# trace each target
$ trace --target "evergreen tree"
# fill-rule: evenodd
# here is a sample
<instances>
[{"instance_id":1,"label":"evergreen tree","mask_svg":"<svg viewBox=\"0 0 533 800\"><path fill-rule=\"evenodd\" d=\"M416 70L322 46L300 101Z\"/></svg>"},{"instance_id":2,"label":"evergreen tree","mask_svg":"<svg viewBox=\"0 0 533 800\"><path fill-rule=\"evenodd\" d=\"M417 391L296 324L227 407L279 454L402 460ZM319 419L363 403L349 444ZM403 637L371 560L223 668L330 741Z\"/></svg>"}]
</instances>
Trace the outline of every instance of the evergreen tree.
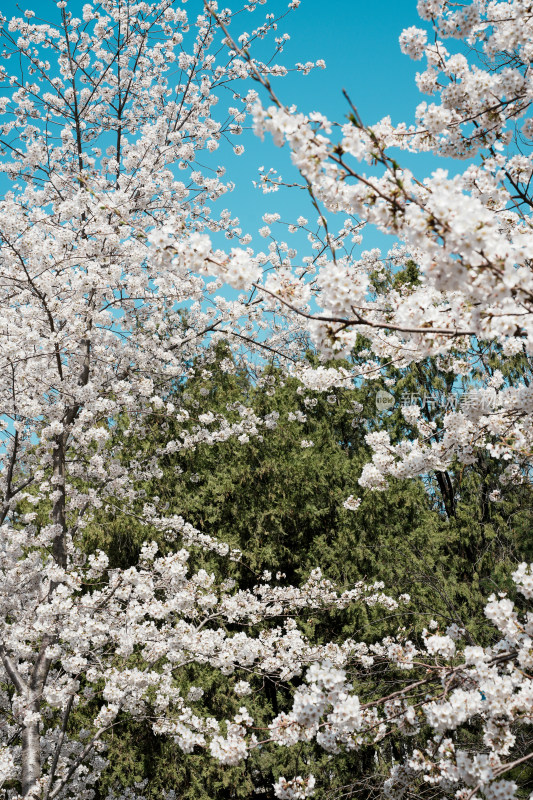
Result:
<instances>
[{"instance_id":1,"label":"evergreen tree","mask_svg":"<svg viewBox=\"0 0 533 800\"><path fill-rule=\"evenodd\" d=\"M490 503L487 496L497 483L501 467L488 459L442 476L427 476L425 480L392 480L387 491L375 492L360 489L356 481L369 454L364 435L375 430L387 430L393 438L412 433L398 403L391 412L378 413L375 394L393 381L395 393L435 396L453 390L431 360L402 370L387 369L373 387L336 389L327 394L304 390L301 384L269 364L258 378L239 368L221 342L203 360L193 364L189 380L173 388L173 403L189 412L188 430L192 435L199 414L238 416L247 407L265 422L260 434L241 441L231 438L216 445L201 445L168 453L161 475L142 486L145 501L157 500L207 534L217 536L244 554L233 566L233 578L252 587L265 570L278 580L302 581L320 564L325 576L347 587L358 581L382 581L387 589L410 594L413 602L387 617L361 608L313 617L302 623L304 632L318 641L377 640L398 628L399 617L411 637L418 637L432 618L444 629L452 624L466 629L471 643L484 643L491 634L482 614L484 599L489 592L505 586L509 569L518 557L527 557L527 530L531 517L531 492L528 485L502 487L502 502ZM191 800L250 797L264 786L263 796L272 797L271 783L281 774L299 774L311 760L315 770L327 767L329 756L313 744L297 750L258 748L246 763L231 768L213 764L208 753L184 754L173 743L154 737L148 726L124 721L123 732L109 742L110 767L99 791L104 792L116 782L146 781L145 794L156 798L165 786L174 785L178 796ZM229 719L238 709L233 692L227 690L239 680L249 680L252 696L246 700L260 729L274 715L288 707L298 679L285 684L247 675L216 676L207 668L194 667L185 675L182 691L201 688L204 713L224 709ZM146 532L135 525L134 509L106 509L86 531L87 550L104 546L116 565L124 567L135 560ZM374 752L364 750L337 758L331 787L364 786L366 778L398 757L394 737ZM146 420L144 440L130 442L130 456L149 463L152 449L165 441L178 441L183 425L168 426L155 414ZM361 693L376 694L383 690L379 670L359 677ZM197 566L217 572L218 562L201 554ZM362 501L356 512L345 506L347 497L358 493ZM444 487L453 486L453 514ZM426 403L424 411L428 416L443 411Z\"/></svg>"}]
</instances>

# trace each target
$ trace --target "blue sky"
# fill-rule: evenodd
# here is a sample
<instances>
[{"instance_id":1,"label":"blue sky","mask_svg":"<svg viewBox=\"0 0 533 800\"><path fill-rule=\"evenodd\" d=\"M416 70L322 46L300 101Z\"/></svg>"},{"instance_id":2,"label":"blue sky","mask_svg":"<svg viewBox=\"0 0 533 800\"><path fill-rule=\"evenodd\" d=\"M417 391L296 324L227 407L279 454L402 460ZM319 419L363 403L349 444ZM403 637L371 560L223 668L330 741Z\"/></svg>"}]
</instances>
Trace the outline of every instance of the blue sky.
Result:
<instances>
[{"instance_id":1,"label":"blue sky","mask_svg":"<svg viewBox=\"0 0 533 800\"><path fill-rule=\"evenodd\" d=\"M345 108L340 89L347 88L365 117L374 118L390 113L395 118L403 118L406 105L414 106L417 101L417 92L414 86L414 76L419 66L399 52L398 37L404 27L419 23L415 0L383 0L372 3L364 0L301 0L300 7L285 18L280 28L292 36L285 53L285 62L290 63L324 58L328 70L288 82L298 95L294 102L309 110L319 104L327 115L340 116ZM7 17L18 15L26 8L33 9L39 16L55 22L59 17L55 0L2 0L0 11ZM288 0L267 0L253 18L269 11L277 14L287 8ZM192 19L203 10L203 0L188 0L184 6ZM85 0L68 0L68 9L79 16ZM240 7L242 0L228 0L228 5L233 8ZM247 18L245 14L240 19L244 28Z\"/></svg>"},{"instance_id":2,"label":"blue sky","mask_svg":"<svg viewBox=\"0 0 533 800\"><path fill-rule=\"evenodd\" d=\"M422 64L413 62L400 51L398 39L403 28L417 23L416 0L387 0L373 4L359 0L302 0L300 7L288 15L280 25L279 32L287 32L291 37L279 61L289 68L299 62L326 60L326 70L316 69L306 76L296 72L272 81L277 95L285 105L295 104L302 112L320 111L333 121L343 122L349 110L341 90L346 89L365 122L370 124L389 114L394 122L413 120L415 107L422 99L415 85L415 74ZM297 177L291 166L287 148L277 149L267 136L263 144L252 135L245 135L242 141L246 148L245 154L230 160L227 176L237 183L237 191L221 200L239 215L243 229L253 234L261 226L261 213L279 211L285 221L293 221L301 214L313 221L316 216L306 198L296 191L282 191L264 196L252 188L252 181L258 177L257 169L260 165L277 168L286 181ZM257 15L262 16L270 10L278 13L287 8L288 0L269 0L264 6L258 6ZM253 24L245 15L231 25L235 36L243 30L251 32ZM362 249L381 245L384 239L376 233L370 235ZM189 0L186 7L189 13L200 4L200 0ZM254 240L254 245L263 250L266 242ZM263 102L268 105L266 94L261 94Z\"/></svg>"},{"instance_id":3,"label":"blue sky","mask_svg":"<svg viewBox=\"0 0 533 800\"><path fill-rule=\"evenodd\" d=\"M289 14L280 25L279 32L287 32L291 38L279 61L289 67L298 62L325 59L327 70L316 69L306 76L296 73L274 81L275 90L284 104L296 104L303 112L320 111L333 120L343 121L348 109L341 89L346 89L365 122L370 124L389 114L394 122L413 120L415 107L422 99L413 80L422 63L414 63L400 52L398 38L403 28L419 23L415 0L384 0L372 3L361 0L302 0L299 9ZM236 192L220 201L240 217L243 229L253 233L258 229L262 212L280 211L285 219L289 213L294 220L300 213L311 217L308 205L292 192L279 193L263 196L252 188L252 181L258 176L257 169L260 165L277 167L285 179L293 177L286 147L280 152L269 140L262 143L247 132L243 138L247 153L240 157L229 158L227 177L237 183ZM1 10L6 16L19 15L26 7L33 8L38 16L55 22L60 17L54 0L28 0L17 8L17 0L3 0ZM254 15L243 14L232 24L232 32L250 31L269 10L277 15L287 8L288 0L269 0L265 5L259 5ZM401 160L422 176L441 165L426 154L416 161L402 153ZM189 0L185 7L192 19L203 10L202 0ZM80 16L84 0L68 0L68 9ZM374 247L379 238L371 235L363 247ZM227 2L236 9L240 1Z\"/></svg>"},{"instance_id":4,"label":"blue sky","mask_svg":"<svg viewBox=\"0 0 533 800\"><path fill-rule=\"evenodd\" d=\"M280 30L288 32L291 38L281 59L286 66L322 58L326 63L326 70L316 69L306 76L298 73L274 80L274 88L280 100L288 105L295 103L302 112L320 111L333 121L343 122L349 108L341 91L345 88L366 125L390 115L393 123L413 121L416 107L424 98L415 85L416 72L424 68L424 62L414 62L401 53L398 38L404 28L421 23L416 10L416 0L384 0L372 3L361 0L302 0L300 7L283 21ZM266 205L268 211L292 212L293 219L300 213L312 219L305 207L300 212L294 213L299 201L293 192L280 192L261 198L249 188L259 165L278 167L285 180L291 177L288 155L265 140L262 144L246 136L247 153L231 165L231 174L238 177L239 191L234 197L245 229L250 225L250 233L258 226L251 221L259 216L259 209ZM426 154L416 157L402 153L398 160L423 176L441 166L450 166ZM385 245L385 236L368 231L361 249ZM273 10L285 8L288 0L273 0Z\"/></svg>"},{"instance_id":5,"label":"blue sky","mask_svg":"<svg viewBox=\"0 0 533 800\"><path fill-rule=\"evenodd\" d=\"M384 0L373 3L361 0L302 0L300 8L288 18L285 27L292 38L285 52L287 61L304 61L324 58L327 66L326 71L316 71L291 83L300 98L294 101L306 111L319 105L324 114L340 119L346 107L341 91L345 87L365 120L369 122L389 114L395 122L405 118L406 111L413 110L420 98L413 80L420 63L414 63L400 52L398 38L403 28L419 23L415 0Z\"/></svg>"}]
</instances>

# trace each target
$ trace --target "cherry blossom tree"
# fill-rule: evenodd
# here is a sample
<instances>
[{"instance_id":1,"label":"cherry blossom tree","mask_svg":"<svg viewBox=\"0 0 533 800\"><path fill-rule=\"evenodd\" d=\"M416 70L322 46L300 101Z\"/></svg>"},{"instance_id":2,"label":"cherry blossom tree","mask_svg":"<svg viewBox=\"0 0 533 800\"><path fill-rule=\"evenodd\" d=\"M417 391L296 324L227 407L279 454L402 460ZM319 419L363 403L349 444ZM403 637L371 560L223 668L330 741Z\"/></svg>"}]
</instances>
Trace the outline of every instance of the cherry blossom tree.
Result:
<instances>
[{"instance_id":1,"label":"cherry blossom tree","mask_svg":"<svg viewBox=\"0 0 533 800\"><path fill-rule=\"evenodd\" d=\"M278 19L269 14L252 35L228 33L235 15L211 2L194 22L172 1L87 3L78 19L61 0L56 22L39 21L31 11L3 25L2 168L11 184L0 204L0 393L4 424L0 614L1 688L0 776L7 798L91 797L105 763L104 740L125 715L149 716L154 733L172 737L185 752L204 746L222 763L234 764L256 746L316 739L329 752L378 742L392 730L419 733L425 743L394 768L385 789L394 797L417 776L462 798L514 796L514 783L503 776L533 754L513 755L517 727L531 722L531 619L519 616L509 598L491 598L485 611L503 637L493 647L463 646L460 630L428 631L421 645L411 642L404 631L372 646L355 640L317 645L305 638L294 617L360 603L394 609L398 606L379 583L337 588L316 569L301 587L274 585L267 574L247 591L187 564L195 548L233 561L242 555L142 497L142 481L161 476L158 459L120 459L120 437L142 437L145 414L186 421L187 413L169 400L171 386L186 379L192 358L216 337L266 351L297 363L305 327L326 356L350 351L359 328L371 335L373 352L358 377L377 372L382 356L401 362L458 349L468 338L497 338L506 353L529 347L528 162L503 155L512 121L528 111L528 5L520 3L477 4L461 12L422 2L421 11L444 36L468 36L496 60L494 70L472 66L411 30L402 35L403 49L431 60L420 86L441 92L441 105L420 108L417 127L363 126L355 111L336 142L329 122L318 113L307 117L278 102L269 80L286 68L251 57L251 45L277 32ZM324 249L292 270L293 252L282 244L255 256L235 217L214 205L231 187L212 155L238 137L254 108L256 130L288 143L320 216ZM374 435L374 472L362 478L378 489L387 474L416 474L483 446L513 463L510 478L523 472L530 445L529 385L505 386L497 377L483 389L492 411L449 414L442 434L392 447L381 434ZM245 702L233 720L219 720L194 713L194 695L182 697L175 676L189 663L207 664L223 674L259 672L284 681L307 672L307 683L296 691L293 710L274 719L268 731L256 731ZM148 533L138 565L113 570L103 551L85 557L79 541L95 507L127 510ZM373 298L371 274L380 268L380 255L366 252L356 262L341 247L367 223L396 234L402 242L388 257L401 264L412 258L421 270L421 285ZM484 149L490 155L454 179L440 172L420 183L387 154L393 145L463 157ZM233 438L259 436L268 424L243 405L236 420L206 416L160 453ZM350 669L370 670L377 661L382 669L416 675L413 681L363 702L347 676ZM323 367L313 370L294 365L304 384L322 388L352 383L358 372ZM484 756L473 757L455 744L453 731L474 720L482 725ZM274 792L280 799L310 796L316 781L311 775L280 778ZM524 564L513 575L524 596L531 598L531 573ZM245 293L237 301L213 296L224 281ZM240 241L229 253L215 247L219 233ZM357 160L375 161L383 175L360 173ZM263 110L253 80L269 94L273 105ZM340 232L330 233L327 215L341 213ZM163 552L151 540L156 530L169 544ZM220 100L229 86L232 105L222 112ZM509 51L513 66L499 66L498 58ZM284 37L274 36L274 55L282 50ZM266 217L265 238L279 217ZM236 694L246 696L245 680L237 682Z\"/></svg>"},{"instance_id":2,"label":"cherry blossom tree","mask_svg":"<svg viewBox=\"0 0 533 800\"><path fill-rule=\"evenodd\" d=\"M296 693L292 711L275 719L270 727L274 740L286 745L315 738L329 752L335 754L343 747L350 749L363 747L365 743L374 743L379 753L379 743L396 730L406 737L415 738L425 724L424 746L411 748L405 762L394 765L382 788L384 797L427 796L451 796L470 800L475 797L508 798L516 796L517 782L508 779L509 773L533 757L530 747L516 755L518 725L530 725L532 681L528 674L531 662L531 614L522 620L509 598L492 596L485 611L503 637L491 648L468 645L458 650L461 631L452 627L443 633L434 622L425 632L422 649L407 641L386 641L368 648L361 646L358 654L362 668L367 670L377 663L388 663L390 671L401 670L410 678L402 688L384 697L361 702L344 670L330 661L310 667L306 680ZM301 779L280 781L277 797L304 797L313 793L314 778L307 782ZM461 746L460 729L475 722L481 725L482 748ZM531 569L522 563L512 577L526 598L531 599Z\"/></svg>"},{"instance_id":3,"label":"cherry blossom tree","mask_svg":"<svg viewBox=\"0 0 533 800\"><path fill-rule=\"evenodd\" d=\"M274 242L268 254L254 253L235 282L236 257L212 251L207 235L195 241L205 258L195 269L220 276L230 284L255 288L266 309L284 310L289 320L301 320L324 359L350 354L362 332L370 341L368 362L349 372L322 368L299 375L315 388L374 377L385 360L400 366L435 356L444 370L461 377L481 365L468 403L444 415L442 428L424 421L415 405L403 412L420 435L394 445L384 431L366 437L375 454L359 479L363 488L384 489L388 475L403 477L447 469L455 461L469 465L483 452L507 462L503 481L530 480L532 450L531 379L532 328L531 197L531 7L519 0L455 4L438 0L420 0L418 7L424 28L410 27L400 35L401 50L416 60L426 58L427 68L416 77L420 90L438 100L418 105L415 123L393 125L389 117L370 127L363 122L347 94L350 121L336 125L318 111L307 115L281 101L246 45L237 41L212 4L205 5L226 35L226 45L244 59L267 101L254 106L255 129L260 137L270 133L278 146L286 146L318 213L317 229L311 230L306 217L283 221L273 214L260 233ZM531 614L521 619L508 597L490 597L485 613L504 637L488 648L465 646L458 631L426 633L424 648L395 641L376 651L394 669L421 668L422 677L392 695L361 704L343 670L333 663L310 669L308 687L297 691L293 713L272 723L273 739L286 745L314 736L332 753L387 737L394 715L403 734L415 733L421 723L432 729L424 747L410 752L383 788L397 798L420 782L461 798L514 798L517 786L508 773L533 757L530 744L517 753L516 729L529 724L530 692ZM398 163L397 149L434 154L469 164L421 178ZM507 357L522 357L522 370L510 380L482 360L486 342ZM363 243L367 225L397 239L386 255L373 248L354 258L352 246ZM271 230L274 225L288 225L288 233L305 230L314 253L301 255ZM313 793L314 782L301 777L279 782L278 797L303 797ZM401 287L381 288L385 271L415 264L417 277ZM482 725L482 751L476 755L459 744L457 731L474 724ZM531 598L529 567L522 563L513 575L520 592ZM281 191L283 183L272 169L259 180L264 191ZM190 252L184 243L173 251L174 258L191 261ZM452 53L444 44L445 39L460 42ZM363 657L375 660L362 646Z\"/></svg>"},{"instance_id":4,"label":"cherry blossom tree","mask_svg":"<svg viewBox=\"0 0 533 800\"><path fill-rule=\"evenodd\" d=\"M375 375L381 358L403 365L432 355L442 359L442 368L463 376L472 366L471 348L477 342L496 342L506 356L525 355L525 379L509 385L500 373L488 373L472 395L469 411L449 414L443 429L434 435L422 425L419 438L394 447L384 436L372 442L377 455L362 477L363 485L380 487L388 474L414 475L442 468L455 457L467 463L478 447L510 462L509 480L526 473L531 453L531 391L529 384L531 345L531 188L529 50L531 46L529 5L519 2L472 2L460 7L451 3L420 0L418 7L425 28L410 27L400 35L400 48L414 60L426 58L427 68L416 77L420 91L438 98L418 105L415 123L393 124L388 117L373 125L365 125L346 93L350 121L335 125L318 112L305 114L279 100L267 76L261 74L247 48L239 45L221 19L229 46L247 62L268 103L255 105L255 130L261 137L268 133L280 147L286 145L319 213L317 230L302 216L289 221L288 232L306 231L314 253L292 252L257 254L250 261L248 281L259 289L266 306L285 308L287 315L305 320L314 343L326 358L349 354L361 332L372 341L371 360L354 374L360 378ZM459 161L453 174L442 168L423 178L399 165L397 151L427 152ZM388 264L394 269L413 261L420 272L415 282L384 292L377 289ZM397 239L386 255L374 248L354 258L352 246L361 244L369 225ZM231 259L220 262L213 256L205 266L223 277ZM263 173L263 190L280 190L282 186L273 173ZM281 238L267 226L264 235L279 243ZM460 42L453 52L444 45L445 38ZM258 279L258 268L266 262L267 271ZM282 225L278 215L271 223Z\"/></svg>"},{"instance_id":5,"label":"cherry blossom tree","mask_svg":"<svg viewBox=\"0 0 533 800\"><path fill-rule=\"evenodd\" d=\"M105 552L86 557L78 545L94 508L122 506L135 513L142 479L160 476L157 460L122 462L112 436L120 422L123 437L141 436L146 413L185 421L187 415L168 400L172 384L186 379L192 358L217 335L254 348L253 312L243 302L211 297L221 282L206 283L181 264L168 265L155 248L169 229L178 241L205 230L247 240L229 210L213 216L211 205L231 188L210 155L227 142L238 155L242 148L234 142L257 94L245 84L249 69L243 60L220 49L217 25L208 14L190 23L185 11L168 0L151 3L111 2L85 5L80 20L60 1L55 23L39 20L31 10L3 24L1 168L12 184L1 201L0 400L3 427L0 561L1 780L8 797L90 797L104 763L101 739L123 713L143 715L147 694L155 692L157 712L153 731L174 736L184 749L210 745L215 757L231 762L247 751L242 733L250 723L246 712L229 724L225 738L216 720L197 717L175 685L176 670L196 659L228 674L238 666L290 675L321 655L285 617L293 613L361 601L393 603L376 587L356 586L342 593L315 572L303 587L280 589L263 582L252 591L239 591L229 579L219 584L204 570L188 571L188 545L236 560L241 555L148 503L137 515L147 532L164 531L170 546L165 554L147 542L137 567L111 571ZM243 406L238 421L204 419L167 448L188 448L233 437L259 435L264 422ZM273 321L267 349L282 356L293 348L290 331ZM226 626L259 624L267 619L268 635L228 634ZM276 30L279 20L269 15L255 36L264 39ZM215 114L214 107L231 83L231 106ZM84 708L89 716L89 726L81 729L72 716ZM265 74L285 72L273 63L260 67ZM245 250L234 250L234 263L244 262ZM196 168L198 153L206 155L207 167ZM282 39L273 43L274 55L282 49Z\"/></svg>"}]
</instances>

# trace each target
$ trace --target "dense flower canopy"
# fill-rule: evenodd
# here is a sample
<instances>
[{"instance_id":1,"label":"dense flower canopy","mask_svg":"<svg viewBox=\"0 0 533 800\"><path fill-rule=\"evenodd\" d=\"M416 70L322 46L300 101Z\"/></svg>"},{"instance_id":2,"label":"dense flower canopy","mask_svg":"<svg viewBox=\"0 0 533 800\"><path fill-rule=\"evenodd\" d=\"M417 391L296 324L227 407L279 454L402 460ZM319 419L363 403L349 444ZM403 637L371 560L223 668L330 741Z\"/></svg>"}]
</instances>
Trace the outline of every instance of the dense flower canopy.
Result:
<instances>
[{"instance_id":1,"label":"dense flower canopy","mask_svg":"<svg viewBox=\"0 0 533 800\"><path fill-rule=\"evenodd\" d=\"M271 134L278 146L289 145L292 160L320 209L320 234L308 237L316 256L286 250L276 237L263 279L257 279L257 268L266 258L261 253L249 261L247 282L262 292L266 307L274 303L302 321L325 358L349 355L361 333L371 340L373 356L402 365L431 355L440 357L442 370L460 377L481 361L476 342L496 342L508 357L523 353L529 359L532 347L531 196L530 190L531 164L528 112L532 98L527 51L531 46L530 5L519 2L475 2L463 8L449 3L418 3L424 28L409 28L399 37L402 50L414 59L426 58L427 69L416 77L420 90L438 101L418 105L415 124L393 125L389 117L372 126L364 125L352 104L350 120L337 126L317 112L306 115L280 102L267 78L255 72L254 59L229 36L231 45L245 58L271 105L255 104L254 127L259 135ZM442 467L455 456L467 463L478 446L510 462L509 479L526 470L532 449L531 409L532 393L528 380L508 384L501 373L486 372L462 413L450 413L435 436L421 424L419 439L393 447L383 436L371 442L377 453L362 477L363 485L380 488L386 475L414 475ZM424 179L397 163L398 149L458 159L456 175L440 168ZM386 256L374 248L353 256L353 245L363 243L367 225L398 238ZM387 265L394 270L415 261L419 273L415 282L385 291L379 289ZM236 260L230 256L214 271L215 256L207 257L207 268L232 283ZM356 377L372 376L373 364L360 367ZM459 40L461 46L448 51L445 39ZM307 227L307 218L294 220L294 229Z\"/></svg>"},{"instance_id":2,"label":"dense flower canopy","mask_svg":"<svg viewBox=\"0 0 533 800\"><path fill-rule=\"evenodd\" d=\"M403 629L379 642L312 642L296 620L357 605L394 611L407 601L373 580L339 588L316 568L299 588L264 575L249 589L195 566L191 553L202 552L232 564L243 554L144 497L143 482L162 477L161 459L170 453L234 439L242 443L266 435L273 421L240 404L236 415L192 414L172 401L172 390L191 376L193 359L223 338L235 360L260 370L261 353L274 354L280 366L314 392L352 386L378 376L384 361L400 367L433 356L442 371L458 377L481 363L478 384L467 405L444 415L440 427L407 405L403 413L417 435L393 444L386 430L366 436L374 456L358 480L362 488L383 489L389 476L404 477L444 470L454 459L468 465L480 450L508 463L503 481L528 480L533 442L533 389L528 377L533 341L530 187L532 5L525 1L453 3L419 0L423 28L408 28L399 38L404 53L427 62L418 87L438 101L418 106L415 124L365 126L352 106L350 122L334 126L319 111L306 115L278 100L269 78L287 71L274 61L284 48L277 16L267 13L251 34L234 32L242 17L209 1L195 19L174 1L87 3L78 19L63 0L51 25L30 11L2 25L1 167L13 184L0 202L0 408L3 414L0 622L0 776L7 798L91 798L104 765L102 739L123 714L149 719L154 733L171 737L185 753L204 747L223 764L235 764L268 741L284 747L314 741L332 755L382 741L393 732L426 737L424 745L393 766L384 793L398 799L416 779L463 800L513 798L517 784L504 776L533 752L513 757L517 727L531 724L533 618L508 597L490 596L485 610L498 635L491 647L466 643L461 628L430 625L418 644ZM269 240L268 254L254 251L235 217L218 202L233 188L212 154L243 153L237 138L252 115L256 133L287 146L320 221L316 233L298 208L288 233L308 232L311 256L275 237L280 215L266 215L259 236ZM96 509L125 509L147 532L138 564L115 569L100 549L86 557L81 538ZM234 688L243 705L231 721L196 714L194 692L182 697L176 677L191 662L240 679ZM301 677L290 712L280 712L259 732L246 705L249 673L281 680ZM184 427L151 458L131 457L126 443L145 434L145 419L154 415ZM395 692L361 700L347 673L376 666L407 678ZM392 157L397 148L460 159L462 168L453 176L441 169L422 180ZM494 342L507 357L523 354L528 367L513 381L483 363L483 342ZM317 778L307 775L280 777L273 789L279 799L312 796ZM362 332L370 341L364 361L311 367L304 356L311 344L323 358L350 356ZM374 249L354 254L370 224L398 239L386 256ZM473 755L455 744L454 732L474 721L482 727L483 752ZM533 595L531 567L519 564L512 578L525 600ZM399 287L383 279L407 268L416 276ZM252 48L271 39L273 58L258 60ZM359 499L350 494L343 507L357 513ZM241 295L215 295L225 282ZM220 246L223 236L239 243L228 252ZM446 50L445 39L459 40L457 53ZM72 722L74 713L85 714L86 728ZM168 545L163 553L153 539L157 532ZM268 172L262 186L280 189Z\"/></svg>"}]
</instances>

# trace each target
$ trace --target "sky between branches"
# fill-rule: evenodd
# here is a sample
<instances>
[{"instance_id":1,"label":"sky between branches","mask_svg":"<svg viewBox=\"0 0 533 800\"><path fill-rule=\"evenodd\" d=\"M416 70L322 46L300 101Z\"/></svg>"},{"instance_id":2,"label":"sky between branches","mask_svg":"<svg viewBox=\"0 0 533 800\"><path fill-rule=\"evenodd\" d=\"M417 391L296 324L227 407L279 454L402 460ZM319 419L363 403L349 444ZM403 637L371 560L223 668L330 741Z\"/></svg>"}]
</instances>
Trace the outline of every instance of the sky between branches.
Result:
<instances>
[{"instance_id":1,"label":"sky between branches","mask_svg":"<svg viewBox=\"0 0 533 800\"><path fill-rule=\"evenodd\" d=\"M415 76L419 66L401 53L398 38L403 28L419 23L415 0L385 0L375 4L362 0L332 0L327 4L319 0L302 0L300 7L282 21L279 31L288 33L291 39L278 61L290 68L297 63L324 59L326 70L314 69L307 77L297 72L274 80L274 87L283 103L296 104L302 112L320 111L333 121L343 121L349 109L341 91L345 88L367 125L389 114L394 122L413 120L415 107L423 99L415 86ZM302 208L296 208L294 192L279 192L263 197L252 185L260 166L277 168L285 180L297 179L296 172L291 170L288 153L282 153L268 140L261 142L247 130L241 139L246 149L243 155L229 160L227 177L236 183L236 190L221 201L240 219L243 230L251 233L260 249L264 242L256 236L263 212L279 212L283 217L310 213L309 204L302 198ZM55 0L26 0L25 4L12 0L4 0L1 11L6 17L19 16L28 8L44 19L55 22L58 16ZM426 174L443 164L430 156L418 156L415 162L403 153L401 162ZM277 15L287 9L288 0L270 0L258 9L260 17L269 12ZM253 14L249 20L242 14L232 26L232 33L237 34L257 24L258 14ZM189 0L183 5L192 21L204 9L202 0ZM385 245L385 237L367 231L362 249ZM81 16L84 0L69 0L67 8L75 16ZM0 177L0 191L7 188L8 182ZM263 102L268 105L268 99L261 94Z\"/></svg>"}]
</instances>

